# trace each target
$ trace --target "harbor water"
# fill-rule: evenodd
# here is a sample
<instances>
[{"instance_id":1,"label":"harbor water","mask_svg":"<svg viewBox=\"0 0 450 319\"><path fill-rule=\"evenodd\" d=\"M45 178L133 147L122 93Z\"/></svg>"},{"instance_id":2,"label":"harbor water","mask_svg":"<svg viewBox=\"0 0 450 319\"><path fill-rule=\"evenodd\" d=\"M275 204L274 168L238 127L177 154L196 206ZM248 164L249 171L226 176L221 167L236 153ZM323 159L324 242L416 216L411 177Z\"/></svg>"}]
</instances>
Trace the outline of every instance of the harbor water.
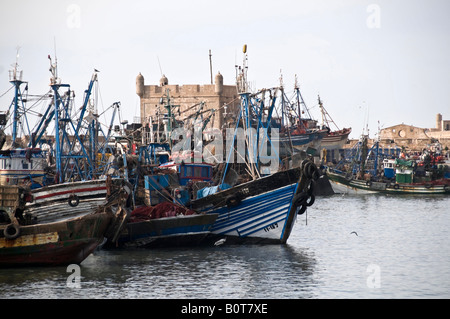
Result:
<instances>
[{"instance_id":1,"label":"harbor water","mask_svg":"<svg viewBox=\"0 0 450 319\"><path fill-rule=\"evenodd\" d=\"M337 194L329 197L318 197L306 214L299 216L287 245L261 246L257 245L229 246L225 245L193 248L118 250L98 250L78 266L67 267L0 269L0 299L32 299L36 298L55 299L133 299L137 298L164 299L343 299L450 298L450 196L398 196L374 195L354 196Z\"/></svg>"}]
</instances>

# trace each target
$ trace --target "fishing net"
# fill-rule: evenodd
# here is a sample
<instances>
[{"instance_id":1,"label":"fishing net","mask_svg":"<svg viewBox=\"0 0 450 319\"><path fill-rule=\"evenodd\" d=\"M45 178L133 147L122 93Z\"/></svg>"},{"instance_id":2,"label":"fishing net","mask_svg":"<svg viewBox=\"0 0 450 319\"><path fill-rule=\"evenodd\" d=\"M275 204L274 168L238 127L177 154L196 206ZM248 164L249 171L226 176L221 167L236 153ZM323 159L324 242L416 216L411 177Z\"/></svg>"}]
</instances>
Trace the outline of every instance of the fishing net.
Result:
<instances>
[{"instance_id":1,"label":"fishing net","mask_svg":"<svg viewBox=\"0 0 450 319\"><path fill-rule=\"evenodd\" d=\"M132 211L129 222L137 222L166 217L173 217L183 215L191 215L195 214L195 212L186 208L177 205L169 202L164 202L154 206L143 206L139 207Z\"/></svg>"}]
</instances>

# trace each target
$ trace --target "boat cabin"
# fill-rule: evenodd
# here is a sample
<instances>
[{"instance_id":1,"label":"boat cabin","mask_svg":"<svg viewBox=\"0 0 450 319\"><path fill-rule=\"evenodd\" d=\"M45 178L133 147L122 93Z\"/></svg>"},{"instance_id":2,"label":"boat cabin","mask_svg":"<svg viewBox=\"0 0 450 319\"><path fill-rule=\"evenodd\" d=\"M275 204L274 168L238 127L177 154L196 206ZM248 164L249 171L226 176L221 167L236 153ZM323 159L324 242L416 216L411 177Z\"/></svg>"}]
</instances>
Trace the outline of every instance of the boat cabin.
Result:
<instances>
[{"instance_id":1,"label":"boat cabin","mask_svg":"<svg viewBox=\"0 0 450 319\"><path fill-rule=\"evenodd\" d=\"M155 205L172 198L175 203L180 203L185 204L191 200L192 193L188 189L190 185L197 182L204 183L207 185L213 181L213 165L205 163L178 163L170 162L160 165L158 169L159 174L145 176L145 195L147 200L146 205Z\"/></svg>"},{"instance_id":2,"label":"boat cabin","mask_svg":"<svg viewBox=\"0 0 450 319\"><path fill-rule=\"evenodd\" d=\"M396 182L399 183L405 183L409 184L413 182L414 167L414 163L415 162L401 159L395 159L395 167L396 169L395 174Z\"/></svg>"},{"instance_id":3,"label":"boat cabin","mask_svg":"<svg viewBox=\"0 0 450 319\"><path fill-rule=\"evenodd\" d=\"M159 166L160 169L167 169L177 173L179 180L180 185L184 186L192 181L196 181L211 182L213 177L213 165L206 163L179 163L169 162Z\"/></svg>"},{"instance_id":4,"label":"boat cabin","mask_svg":"<svg viewBox=\"0 0 450 319\"><path fill-rule=\"evenodd\" d=\"M45 174L44 169L47 165L45 154L44 154L40 148L26 149L4 150L0 151L0 185L17 185L21 183L26 179L30 179L32 188L40 187L44 179Z\"/></svg>"},{"instance_id":5,"label":"boat cabin","mask_svg":"<svg viewBox=\"0 0 450 319\"><path fill-rule=\"evenodd\" d=\"M384 175L385 177L390 179L395 177L395 160L393 159L384 159L383 162L383 167Z\"/></svg>"}]
</instances>

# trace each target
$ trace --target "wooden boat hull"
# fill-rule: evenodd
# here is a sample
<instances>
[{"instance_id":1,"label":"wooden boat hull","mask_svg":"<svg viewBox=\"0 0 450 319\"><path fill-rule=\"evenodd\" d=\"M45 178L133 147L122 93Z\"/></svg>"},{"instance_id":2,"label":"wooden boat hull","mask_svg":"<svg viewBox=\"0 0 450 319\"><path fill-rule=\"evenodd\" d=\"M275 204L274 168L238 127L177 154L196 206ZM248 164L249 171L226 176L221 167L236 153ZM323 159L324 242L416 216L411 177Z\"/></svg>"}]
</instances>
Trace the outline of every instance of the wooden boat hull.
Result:
<instances>
[{"instance_id":1,"label":"wooden boat hull","mask_svg":"<svg viewBox=\"0 0 450 319\"><path fill-rule=\"evenodd\" d=\"M321 142L321 146L322 148L331 149L342 149L347 142L349 134L351 133L351 129L347 129L336 132L333 132L324 137Z\"/></svg>"},{"instance_id":2,"label":"wooden boat hull","mask_svg":"<svg viewBox=\"0 0 450 319\"><path fill-rule=\"evenodd\" d=\"M32 191L33 201L26 204L25 211L35 223L43 223L52 221L61 221L70 218L79 217L91 212L100 206L105 204L107 200L108 194L111 190L108 191L108 184L106 180L92 180L88 181L83 181L68 183L57 184L36 189ZM118 184L123 181L120 178L111 182Z\"/></svg>"},{"instance_id":3,"label":"wooden boat hull","mask_svg":"<svg viewBox=\"0 0 450 319\"><path fill-rule=\"evenodd\" d=\"M73 264L74 263L79 264L88 256L101 244L104 239L104 235L113 219L112 213L108 212L99 212L65 221L34 225L20 226L20 233L18 237L14 239L5 238L4 233L5 225L0 226L0 267L25 266L53 266Z\"/></svg>"},{"instance_id":4,"label":"wooden boat hull","mask_svg":"<svg viewBox=\"0 0 450 319\"><path fill-rule=\"evenodd\" d=\"M337 193L360 194L380 193L395 194L423 194L427 195L438 194L450 194L450 185L440 184L405 184L399 183L377 182L371 182L369 181L346 178L343 174L339 174L328 171L327 175L336 194Z\"/></svg>"},{"instance_id":5,"label":"wooden boat hull","mask_svg":"<svg viewBox=\"0 0 450 319\"><path fill-rule=\"evenodd\" d=\"M185 246L198 245L210 233L213 224L217 218L219 214L196 214L190 215L158 218L146 221L132 222L127 224L118 239L117 246L136 247L143 247L147 248L152 247ZM115 244L110 242L109 247Z\"/></svg>"},{"instance_id":6,"label":"wooden boat hull","mask_svg":"<svg viewBox=\"0 0 450 319\"><path fill-rule=\"evenodd\" d=\"M285 233L288 219L293 197L296 189L296 183L294 183L259 195L246 198L237 206L233 207L222 207L212 212L219 214L218 220L214 223L211 233L218 237L226 237L228 243L274 244L281 244Z\"/></svg>"},{"instance_id":7,"label":"wooden boat hull","mask_svg":"<svg viewBox=\"0 0 450 319\"><path fill-rule=\"evenodd\" d=\"M288 148L292 145L293 148L297 150L305 150L308 148L320 149L321 145L323 139L326 134L325 132L311 132L309 133L299 134L297 135L285 136L278 138L273 138L272 141L280 143L280 147L288 147Z\"/></svg>"},{"instance_id":8,"label":"wooden boat hull","mask_svg":"<svg viewBox=\"0 0 450 319\"><path fill-rule=\"evenodd\" d=\"M299 167L270 175L250 182L244 183L234 187L191 202L191 208L208 213L220 214L213 226L211 233L212 241L221 238L226 238L226 243L239 243L280 244L286 243L296 219L297 209L294 204L294 195L303 190L309 182L301 179L302 171Z\"/></svg>"}]
</instances>

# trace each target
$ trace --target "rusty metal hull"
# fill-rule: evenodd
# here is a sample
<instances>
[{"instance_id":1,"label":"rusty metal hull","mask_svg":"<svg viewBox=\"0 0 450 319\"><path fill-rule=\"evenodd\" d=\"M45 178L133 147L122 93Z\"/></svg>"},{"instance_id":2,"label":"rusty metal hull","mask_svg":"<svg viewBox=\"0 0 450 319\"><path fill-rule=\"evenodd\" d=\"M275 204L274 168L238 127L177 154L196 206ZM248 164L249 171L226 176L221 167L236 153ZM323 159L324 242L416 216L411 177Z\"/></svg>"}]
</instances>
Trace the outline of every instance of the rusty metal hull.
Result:
<instances>
[{"instance_id":1,"label":"rusty metal hull","mask_svg":"<svg viewBox=\"0 0 450 319\"><path fill-rule=\"evenodd\" d=\"M0 267L25 266L49 266L66 265L74 263L80 263L92 253L104 239L104 235L113 219L112 213L108 212L98 212L60 222L56 222L43 224L24 226L20 226L20 233L18 237L14 239L5 238L4 233L5 225L0 225Z\"/></svg>"}]
</instances>

